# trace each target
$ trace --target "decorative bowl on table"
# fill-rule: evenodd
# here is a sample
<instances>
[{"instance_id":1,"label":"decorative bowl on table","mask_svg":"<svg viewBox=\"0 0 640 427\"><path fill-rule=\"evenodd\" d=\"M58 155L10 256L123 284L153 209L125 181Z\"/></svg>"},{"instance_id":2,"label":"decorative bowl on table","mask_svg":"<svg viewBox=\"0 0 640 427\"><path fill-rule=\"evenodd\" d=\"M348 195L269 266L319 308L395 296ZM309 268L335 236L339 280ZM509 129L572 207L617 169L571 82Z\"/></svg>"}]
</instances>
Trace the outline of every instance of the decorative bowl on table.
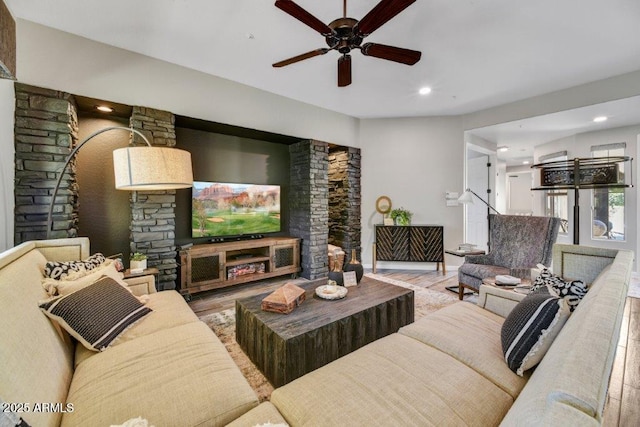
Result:
<instances>
[{"instance_id":1,"label":"decorative bowl on table","mask_svg":"<svg viewBox=\"0 0 640 427\"><path fill-rule=\"evenodd\" d=\"M345 297L349 290L345 287L336 285L331 279L328 284L319 286L315 290L316 295L321 298L331 300L340 299Z\"/></svg>"}]
</instances>

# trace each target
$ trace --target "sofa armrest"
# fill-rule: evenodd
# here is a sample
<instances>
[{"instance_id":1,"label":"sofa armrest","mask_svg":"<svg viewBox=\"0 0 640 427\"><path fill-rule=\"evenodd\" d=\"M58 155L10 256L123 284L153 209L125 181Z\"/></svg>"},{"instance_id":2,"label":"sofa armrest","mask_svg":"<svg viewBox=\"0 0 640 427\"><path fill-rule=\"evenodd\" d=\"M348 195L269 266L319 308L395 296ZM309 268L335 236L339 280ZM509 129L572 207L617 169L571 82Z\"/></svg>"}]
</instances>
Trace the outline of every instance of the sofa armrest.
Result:
<instances>
[{"instance_id":1,"label":"sofa armrest","mask_svg":"<svg viewBox=\"0 0 640 427\"><path fill-rule=\"evenodd\" d=\"M618 249L599 248L584 246L564 244L555 244L553 248L553 272L566 280L581 280L590 285L605 267L612 263L618 254Z\"/></svg>"},{"instance_id":2,"label":"sofa armrest","mask_svg":"<svg viewBox=\"0 0 640 427\"><path fill-rule=\"evenodd\" d=\"M155 275L144 275L142 276L138 276L125 279L124 280L129 286L134 295L140 296L157 292L155 285Z\"/></svg>"},{"instance_id":3,"label":"sofa armrest","mask_svg":"<svg viewBox=\"0 0 640 427\"><path fill-rule=\"evenodd\" d=\"M478 306L479 306L502 317L506 317L511 311L526 295L515 291L511 289L504 289L487 285L481 285L479 291Z\"/></svg>"}]
</instances>

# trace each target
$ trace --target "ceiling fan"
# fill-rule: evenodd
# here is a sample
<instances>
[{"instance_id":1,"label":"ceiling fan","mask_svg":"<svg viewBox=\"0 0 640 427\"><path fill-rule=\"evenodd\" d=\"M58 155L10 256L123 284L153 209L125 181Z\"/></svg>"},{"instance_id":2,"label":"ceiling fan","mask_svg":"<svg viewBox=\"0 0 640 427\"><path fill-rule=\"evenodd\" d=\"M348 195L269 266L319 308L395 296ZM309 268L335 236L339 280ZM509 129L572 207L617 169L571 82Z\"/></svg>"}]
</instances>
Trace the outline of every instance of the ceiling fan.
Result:
<instances>
[{"instance_id":1,"label":"ceiling fan","mask_svg":"<svg viewBox=\"0 0 640 427\"><path fill-rule=\"evenodd\" d=\"M352 81L351 72L351 50L359 48L363 55L379 58L409 65L413 65L421 59L421 52L397 47L374 43L362 43L363 39L415 2L417 0L382 0L367 14L360 21L346 16L347 0L343 0L343 17L334 20L327 25L295 3L291 0L276 0L275 6L307 25L325 37L328 48L320 48L273 64L273 67L281 67L324 54L335 49L343 55L338 59L338 87L344 87L350 85Z\"/></svg>"}]
</instances>

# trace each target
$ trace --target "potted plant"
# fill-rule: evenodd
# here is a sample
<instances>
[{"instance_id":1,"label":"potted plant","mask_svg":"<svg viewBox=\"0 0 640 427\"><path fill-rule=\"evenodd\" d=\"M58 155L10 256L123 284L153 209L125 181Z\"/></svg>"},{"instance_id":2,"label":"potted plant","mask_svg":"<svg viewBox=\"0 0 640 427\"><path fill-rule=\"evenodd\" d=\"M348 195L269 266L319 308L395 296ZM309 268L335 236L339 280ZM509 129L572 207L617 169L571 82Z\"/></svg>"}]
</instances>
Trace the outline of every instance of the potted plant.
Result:
<instances>
[{"instance_id":1,"label":"potted plant","mask_svg":"<svg viewBox=\"0 0 640 427\"><path fill-rule=\"evenodd\" d=\"M146 255L142 253L138 252L134 253L130 260L130 269L133 270L145 270L147 267L147 257Z\"/></svg>"},{"instance_id":2,"label":"potted plant","mask_svg":"<svg viewBox=\"0 0 640 427\"><path fill-rule=\"evenodd\" d=\"M394 221L396 225L404 225L402 226L410 225L413 213L401 207L391 210L389 215Z\"/></svg>"}]
</instances>

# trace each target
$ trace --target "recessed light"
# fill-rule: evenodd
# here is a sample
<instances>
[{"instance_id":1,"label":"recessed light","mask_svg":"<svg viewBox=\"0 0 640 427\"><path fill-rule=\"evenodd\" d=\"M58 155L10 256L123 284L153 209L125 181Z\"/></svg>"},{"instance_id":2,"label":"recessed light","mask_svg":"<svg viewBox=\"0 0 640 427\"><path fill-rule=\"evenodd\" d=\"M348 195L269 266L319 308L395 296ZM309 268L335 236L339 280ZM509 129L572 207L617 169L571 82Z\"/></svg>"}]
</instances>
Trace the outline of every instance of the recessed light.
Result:
<instances>
[{"instance_id":1,"label":"recessed light","mask_svg":"<svg viewBox=\"0 0 640 427\"><path fill-rule=\"evenodd\" d=\"M529 162L531 161L525 160L521 163L524 165L527 165L531 163Z\"/></svg>"},{"instance_id":2,"label":"recessed light","mask_svg":"<svg viewBox=\"0 0 640 427\"><path fill-rule=\"evenodd\" d=\"M106 106L102 105L98 105L97 107L96 105L96 109L103 112L107 112L108 113L113 112L113 108Z\"/></svg>"},{"instance_id":3,"label":"recessed light","mask_svg":"<svg viewBox=\"0 0 640 427\"><path fill-rule=\"evenodd\" d=\"M606 121L609 118L606 116L598 116L593 119L594 122L598 123Z\"/></svg>"},{"instance_id":4,"label":"recessed light","mask_svg":"<svg viewBox=\"0 0 640 427\"><path fill-rule=\"evenodd\" d=\"M421 87L423 88L419 89L419 94L422 95L426 95L430 93L431 93L432 89L429 87Z\"/></svg>"},{"instance_id":5,"label":"recessed light","mask_svg":"<svg viewBox=\"0 0 640 427\"><path fill-rule=\"evenodd\" d=\"M509 150L508 146L500 146L502 147L498 147L498 151L501 152L505 152Z\"/></svg>"}]
</instances>

